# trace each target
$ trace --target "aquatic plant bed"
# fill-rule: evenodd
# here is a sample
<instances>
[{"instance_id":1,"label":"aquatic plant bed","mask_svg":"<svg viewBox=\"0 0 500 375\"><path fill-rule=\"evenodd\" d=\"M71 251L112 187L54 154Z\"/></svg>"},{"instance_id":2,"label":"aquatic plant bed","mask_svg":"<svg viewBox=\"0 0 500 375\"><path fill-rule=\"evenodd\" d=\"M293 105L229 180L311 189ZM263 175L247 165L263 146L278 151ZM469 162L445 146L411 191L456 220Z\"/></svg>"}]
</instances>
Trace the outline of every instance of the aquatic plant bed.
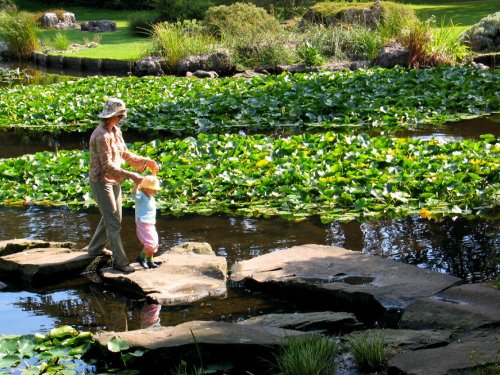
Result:
<instances>
[{"instance_id":1,"label":"aquatic plant bed","mask_svg":"<svg viewBox=\"0 0 500 375\"><path fill-rule=\"evenodd\" d=\"M387 130L414 127L423 124L442 124L449 121L478 117L498 111L500 107L499 70L479 70L470 66L414 70L404 69L382 69L271 76L248 78L227 78L214 80L172 77L93 77L49 86L0 88L0 128L27 128L40 131L58 132L63 131L87 131L96 125L96 117L108 96L122 97L130 108L129 117L122 127L150 132L154 130L172 132L176 134L191 135L201 132L271 131L281 127L301 130L340 128L362 130L375 128Z\"/></svg>"},{"instance_id":2,"label":"aquatic plant bed","mask_svg":"<svg viewBox=\"0 0 500 375\"><path fill-rule=\"evenodd\" d=\"M279 216L291 220L301 220L317 214L324 223L336 220L373 219L381 217L401 217L418 214L438 220L444 216L493 217L498 214L500 183L500 140L490 135L483 135L479 141L465 140L419 139L397 138L388 136L346 135L327 132L321 134L305 134L279 138L261 135L215 135L201 134L196 137L132 145L130 149L159 161L161 169L159 175L163 185L157 197L158 206L164 214L173 215L226 213L251 217L268 217ZM5 205L67 205L78 207L95 204L88 194L88 153L84 151L61 151L57 154L46 152L3 160L0 166L0 202ZM125 206L132 207L132 201L126 197ZM123 186L126 193L132 186L129 182Z\"/></svg>"}]
</instances>

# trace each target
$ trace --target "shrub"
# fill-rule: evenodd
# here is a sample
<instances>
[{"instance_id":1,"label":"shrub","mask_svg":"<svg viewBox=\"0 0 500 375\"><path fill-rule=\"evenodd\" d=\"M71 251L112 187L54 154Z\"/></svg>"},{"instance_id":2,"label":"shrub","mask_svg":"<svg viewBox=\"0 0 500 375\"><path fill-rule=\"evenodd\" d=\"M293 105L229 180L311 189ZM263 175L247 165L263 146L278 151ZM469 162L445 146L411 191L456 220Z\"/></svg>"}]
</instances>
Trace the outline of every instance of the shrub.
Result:
<instances>
[{"instance_id":1,"label":"shrub","mask_svg":"<svg viewBox=\"0 0 500 375\"><path fill-rule=\"evenodd\" d=\"M235 63L240 66L246 68L254 68L274 66L278 64L283 64L292 63L296 61L295 46L289 40L288 34L283 30L279 32L264 31L244 34L224 34L222 40L223 45L232 51Z\"/></svg>"},{"instance_id":2,"label":"shrub","mask_svg":"<svg viewBox=\"0 0 500 375\"><path fill-rule=\"evenodd\" d=\"M205 15L204 21L210 31L218 35L239 34L250 34L266 32L271 33L282 29L278 20L269 14L262 8L256 7L254 4L238 2L228 6L224 5L209 8Z\"/></svg>"},{"instance_id":3,"label":"shrub","mask_svg":"<svg viewBox=\"0 0 500 375\"><path fill-rule=\"evenodd\" d=\"M55 49L59 50L60 51L65 51L69 48L70 44L70 41L67 36L60 32L58 32L54 35L52 43Z\"/></svg>"},{"instance_id":4,"label":"shrub","mask_svg":"<svg viewBox=\"0 0 500 375\"><path fill-rule=\"evenodd\" d=\"M298 50L297 53L299 57L306 66L317 66L323 64L324 60L323 56L320 54L319 49L313 46L310 41L307 41L301 45Z\"/></svg>"},{"instance_id":5,"label":"shrub","mask_svg":"<svg viewBox=\"0 0 500 375\"><path fill-rule=\"evenodd\" d=\"M16 12L12 13L3 10L0 14L0 38L4 40L7 44L9 52L13 57L20 59L29 59L32 52L36 50L38 46L38 42L36 34L37 29L36 24L32 19L29 13L23 12Z\"/></svg>"},{"instance_id":6,"label":"shrub","mask_svg":"<svg viewBox=\"0 0 500 375\"><path fill-rule=\"evenodd\" d=\"M464 34L461 39L463 43L471 47L472 50L478 52L500 52L500 12L497 12L482 19Z\"/></svg>"},{"instance_id":7,"label":"shrub","mask_svg":"<svg viewBox=\"0 0 500 375\"><path fill-rule=\"evenodd\" d=\"M159 11L161 20L172 22L193 19L199 20L203 19L207 10L212 4L211 0L157 0L157 4L156 9Z\"/></svg>"},{"instance_id":8,"label":"shrub","mask_svg":"<svg viewBox=\"0 0 500 375\"><path fill-rule=\"evenodd\" d=\"M147 36L151 35L152 30L155 23L158 17L154 14L150 12L145 11L143 12L134 12L132 16L128 18L131 33L135 35L147 37Z\"/></svg>"},{"instance_id":9,"label":"shrub","mask_svg":"<svg viewBox=\"0 0 500 375\"><path fill-rule=\"evenodd\" d=\"M16 10L16 6L13 0L0 0L0 11L5 10L10 12L14 12Z\"/></svg>"},{"instance_id":10,"label":"shrub","mask_svg":"<svg viewBox=\"0 0 500 375\"><path fill-rule=\"evenodd\" d=\"M418 68L420 66L454 65L461 61L467 59L470 55L468 48L460 44L458 35L454 34L451 28L446 28L442 27L438 29L435 28L436 18L432 17L424 22L417 21L412 24L409 29L401 33L397 38L401 44L410 50L410 59L409 63L410 67Z\"/></svg>"},{"instance_id":11,"label":"shrub","mask_svg":"<svg viewBox=\"0 0 500 375\"><path fill-rule=\"evenodd\" d=\"M382 335L378 332L371 331L370 333L366 332L358 334L354 334L347 339L349 347L358 365L362 369L375 370L379 370L384 367L387 361L387 351L385 341Z\"/></svg>"},{"instance_id":12,"label":"shrub","mask_svg":"<svg viewBox=\"0 0 500 375\"><path fill-rule=\"evenodd\" d=\"M377 28L377 30L381 33L383 38L386 40L390 39L399 34L401 30L409 27L414 22L419 21L413 9L407 5L386 1L382 2L382 8L381 21Z\"/></svg>"},{"instance_id":13,"label":"shrub","mask_svg":"<svg viewBox=\"0 0 500 375\"><path fill-rule=\"evenodd\" d=\"M196 21L183 21L185 22L167 23L169 22L158 23L153 26L152 32L152 36L155 52L165 59L165 63L170 70L175 69L181 59L190 55L203 54L216 50L216 41L211 35L207 34L201 26Z\"/></svg>"},{"instance_id":14,"label":"shrub","mask_svg":"<svg viewBox=\"0 0 500 375\"><path fill-rule=\"evenodd\" d=\"M329 375L335 373L338 350L338 345L329 339L318 334L312 334L308 335L295 337L288 337L277 359L278 368L286 375Z\"/></svg>"}]
</instances>

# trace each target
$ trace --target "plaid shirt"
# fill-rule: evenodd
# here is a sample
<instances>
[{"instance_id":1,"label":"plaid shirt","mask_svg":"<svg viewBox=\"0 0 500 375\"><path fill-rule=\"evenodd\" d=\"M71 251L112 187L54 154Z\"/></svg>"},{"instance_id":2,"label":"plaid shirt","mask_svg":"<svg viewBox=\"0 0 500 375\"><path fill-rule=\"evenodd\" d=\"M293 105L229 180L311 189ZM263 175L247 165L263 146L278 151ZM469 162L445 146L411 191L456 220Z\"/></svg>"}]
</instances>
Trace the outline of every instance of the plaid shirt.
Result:
<instances>
[{"instance_id":1,"label":"plaid shirt","mask_svg":"<svg viewBox=\"0 0 500 375\"><path fill-rule=\"evenodd\" d=\"M105 128L104 123L101 122L91 135L89 147L90 153L90 157L89 178L91 182L97 182L110 183L115 185L120 184L127 178L127 172L120 167L124 161L136 169L141 172L146 168L146 162L150 159L130 153L123 139L121 130L115 126L110 132Z\"/></svg>"}]
</instances>

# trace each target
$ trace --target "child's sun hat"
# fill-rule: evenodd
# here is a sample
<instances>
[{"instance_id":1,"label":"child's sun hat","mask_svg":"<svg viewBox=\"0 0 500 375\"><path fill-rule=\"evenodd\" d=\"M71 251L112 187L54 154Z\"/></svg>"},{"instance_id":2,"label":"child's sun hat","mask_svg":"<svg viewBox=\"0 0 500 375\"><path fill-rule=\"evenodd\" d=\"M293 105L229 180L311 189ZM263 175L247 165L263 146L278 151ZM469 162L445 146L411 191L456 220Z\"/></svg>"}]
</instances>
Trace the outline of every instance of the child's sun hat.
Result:
<instances>
[{"instance_id":1,"label":"child's sun hat","mask_svg":"<svg viewBox=\"0 0 500 375\"><path fill-rule=\"evenodd\" d=\"M138 187L142 188L146 188L152 190L158 191L161 190L160 182L157 177L152 175L148 175L147 177L146 175Z\"/></svg>"}]
</instances>

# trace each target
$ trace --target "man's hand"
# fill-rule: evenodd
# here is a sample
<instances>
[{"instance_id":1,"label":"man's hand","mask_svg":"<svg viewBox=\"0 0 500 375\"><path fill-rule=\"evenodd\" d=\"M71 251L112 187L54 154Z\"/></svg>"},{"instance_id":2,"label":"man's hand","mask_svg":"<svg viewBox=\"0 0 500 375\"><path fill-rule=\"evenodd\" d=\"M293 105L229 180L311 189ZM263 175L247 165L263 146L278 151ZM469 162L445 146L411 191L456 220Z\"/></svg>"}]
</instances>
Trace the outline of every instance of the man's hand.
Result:
<instances>
[{"instance_id":1,"label":"man's hand","mask_svg":"<svg viewBox=\"0 0 500 375\"><path fill-rule=\"evenodd\" d=\"M158 173L159 169L159 167L157 163L153 160L148 160L146 163L147 168L149 168L152 174L152 175L156 175Z\"/></svg>"}]
</instances>

